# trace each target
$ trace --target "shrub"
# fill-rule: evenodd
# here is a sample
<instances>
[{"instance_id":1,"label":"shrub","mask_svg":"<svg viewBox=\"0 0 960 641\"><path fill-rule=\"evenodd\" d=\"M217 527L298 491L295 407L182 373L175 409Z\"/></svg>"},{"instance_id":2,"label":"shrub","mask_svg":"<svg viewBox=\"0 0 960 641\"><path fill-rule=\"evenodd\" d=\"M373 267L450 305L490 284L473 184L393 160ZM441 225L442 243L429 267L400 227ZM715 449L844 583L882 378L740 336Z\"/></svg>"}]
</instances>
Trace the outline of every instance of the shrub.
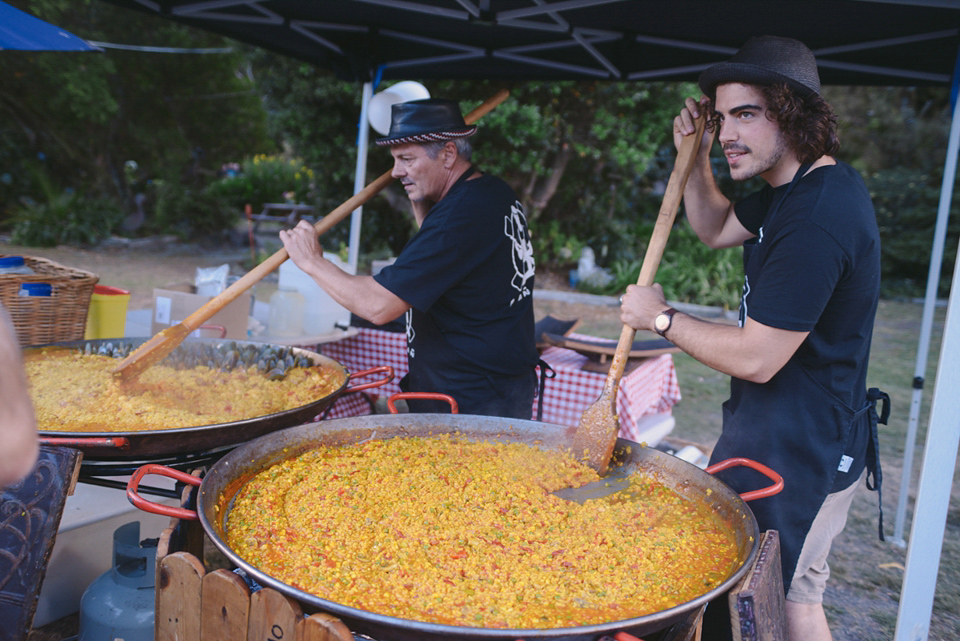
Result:
<instances>
[{"instance_id":1,"label":"shrub","mask_svg":"<svg viewBox=\"0 0 960 641\"><path fill-rule=\"evenodd\" d=\"M672 229L654 281L661 284L668 299L702 305L717 306L726 309L736 309L739 305L743 279L742 260L742 250L738 248L714 250L704 245L687 223L679 223ZM621 294L628 284L637 284L645 250L645 244L637 258L628 260L620 259L615 261L609 270L614 280L604 288L593 288L593 292L611 295ZM654 225L644 221L632 232L636 237L650 239Z\"/></svg>"},{"instance_id":2,"label":"shrub","mask_svg":"<svg viewBox=\"0 0 960 641\"><path fill-rule=\"evenodd\" d=\"M54 193L46 192L46 200L42 202L30 200L13 210L11 237L13 243L22 245L51 247L59 244L78 245L92 245L110 236L123 219L124 214L115 201L101 197L86 197L70 189Z\"/></svg>"},{"instance_id":3,"label":"shrub","mask_svg":"<svg viewBox=\"0 0 960 641\"><path fill-rule=\"evenodd\" d=\"M177 181L156 180L151 183L152 198L154 202L153 213L147 216L145 227L146 233L173 234L183 239L191 239L197 235L216 236L233 229L242 217L242 209L235 207L219 195L210 193L202 189L193 189Z\"/></svg>"},{"instance_id":4,"label":"shrub","mask_svg":"<svg viewBox=\"0 0 960 641\"><path fill-rule=\"evenodd\" d=\"M249 204L257 214L265 203L285 202L290 201L307 204L316 205L317 196L315 192L314 172L298 158L289 159L279 156L258 155L244 161L240 172L233 176L224 177L210 184L206 189L207 195L214 197L227 203L241 213L245 205Z\"/></svg>"}]
</instances>

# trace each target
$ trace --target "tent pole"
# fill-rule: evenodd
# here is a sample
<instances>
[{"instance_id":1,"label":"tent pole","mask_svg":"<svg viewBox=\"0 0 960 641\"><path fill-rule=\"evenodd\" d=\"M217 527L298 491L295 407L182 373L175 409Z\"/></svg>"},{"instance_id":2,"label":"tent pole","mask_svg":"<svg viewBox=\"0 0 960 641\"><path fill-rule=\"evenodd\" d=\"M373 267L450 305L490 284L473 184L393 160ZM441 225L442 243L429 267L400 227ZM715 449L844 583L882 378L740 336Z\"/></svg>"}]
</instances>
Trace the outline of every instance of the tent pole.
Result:
<instances>
[{"instance_id":1,"label":"tent pole","mask_svg":"<svg viewBox=\"0 0 960 641\"><path fill-rule=\"evenodd\" d=\"M358 128L357 159L355 175L354 194L362 190L366 184L366 170L369 133L370 128L368 118L369 105L373 92L373 83L368 81L364 83L362 90L361 110ZM352 273L356 275L358 262L360 233L362 218L362 206L355 209L351 215L351 223L348 254L348 264Z\"/></svg>"},{"instance_id":2,"label":"tent pole","mask_svg":"<svg viewBox=\"0 0 960 641\"><path fill-rule=\"evenodd\" d=\"M899 604L895 641L926 641L928 637L947 516L960 436L960 396L956 392L956 382L960 376L960 360L954 356L960 352L960 316L954 307L960 294L954 285L950 293L927 435ZM941 213L950 202L956 171L960 125L959 101L955 101L941 203ZM952 283L960 283L960 261L956 261Z\"/></svg>"},{"instance_id":3,"label":"tent pole","mask_svg":"<svg viewBox=\"0 0 960 641\"><path fill-rule=\"evenodd\" d=\"M901 547L907 546L903 536L907 505L912 477L912 465L914 458L918 422L921 409L926 370L937 294L941 271L954 181L956 174L958 149L957 144L960 128L957 105L958 84L960 80L960 53L954 71L951 90L951 102L953 109L948 147L945 163L939 205L925 295L917 353L907 434L905 440L900 487L892 542Z\"/></svg>"}]
</instances>

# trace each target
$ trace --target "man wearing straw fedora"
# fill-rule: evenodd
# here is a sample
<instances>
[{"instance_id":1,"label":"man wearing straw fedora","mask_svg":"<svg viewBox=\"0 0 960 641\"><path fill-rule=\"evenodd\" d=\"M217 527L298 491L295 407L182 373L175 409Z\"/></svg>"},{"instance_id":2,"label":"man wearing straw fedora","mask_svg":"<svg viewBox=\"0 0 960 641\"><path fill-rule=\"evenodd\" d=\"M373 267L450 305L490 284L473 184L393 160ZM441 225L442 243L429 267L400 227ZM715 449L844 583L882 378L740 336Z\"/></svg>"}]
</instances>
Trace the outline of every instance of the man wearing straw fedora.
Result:
<instances>
[{"instance_id":1,"label":"man wearing straw fedora","mask_svg":"<svg viewBox=\"0 0 960 641\"><path fill-rule=\"evenodd\" d=\"M456 101L434 98L393 104L390 131L376 144L389 147L394 160L393 176L399 179L410 200L419 229L394 262L374 276L350 276L323 258L313 227L306 223L280 235L292 259L338 302L357 315L379 326L406 314L409 372L400 382L404 391L444 393L454 397L461 413L531 419L539 357L535 346L533 304L534 260L524 212L513 190L503 180L479 171L471 163L470 137L476 132L476 125L466 125ZM449 411L448 404L418 399L407 403L414 412Z\"/></svg>"},{"instance_id":2,"label":"man wearing straw fedora","mask_svg":"<svg viewBox=\"0 0 960 641\"><path fill-rule=\"evenodd\" d=\"M731 395L724 405L722 432L710 462L741 456L762 462L785 477L781 494L749 503L762 530L779 531L788 633L793 641L831 639L821 600L829 573L827 558L833 538L843 529L854 492L866 468L867 486L879 492L880 472L877 460L877 401L886 395L866 388L867 365L880 281L880 241L875 215L867 189L856 171L833 157L839 148L834 114L822 96L814 53L795 39L765 36L751 39L729 60L706 69L698 79L705 97L699 102L689 98L673 125L675 143L694 132L694 119L704 109L709 123L683 196L687 218L701 240L712 248L743 246L745 275L738 326L708 322L670 308L660 286L627 288L620 315L632 328L656 330L696 359L731 377ZM720 192L712 175L709 154L715 132L734 181L759 176L768 184L760 191L734 204ZM718 475L738 492L760 487L753 472L742 469Z\"/></svg>"}]
</instances>

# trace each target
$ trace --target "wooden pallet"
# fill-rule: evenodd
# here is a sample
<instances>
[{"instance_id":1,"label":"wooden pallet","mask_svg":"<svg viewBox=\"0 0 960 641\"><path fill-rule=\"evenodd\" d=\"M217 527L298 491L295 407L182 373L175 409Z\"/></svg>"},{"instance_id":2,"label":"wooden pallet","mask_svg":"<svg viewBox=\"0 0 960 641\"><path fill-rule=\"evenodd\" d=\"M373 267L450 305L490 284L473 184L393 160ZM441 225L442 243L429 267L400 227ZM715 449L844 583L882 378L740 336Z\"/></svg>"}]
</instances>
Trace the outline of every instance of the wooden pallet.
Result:
<instances>
[{"instance_id":1,"label":"wooden pallet","mask_svg":"<svg viewBox=\"0 0 960 641\"><path fill-rule=\"evenodd\" d=\"M781 569L780 549L778 532L773 530L762 533L756 558L750 569L729 594L730 615L734 641L786 641L788 637L785 618L784 588Z\"/></svg>"},{"instance_id":2,"label":"wooden pallet","mask_svg":"<svg viewBox=\"0 0 960 641\"><path fill-rule=\"evenodd\" d=\"M222 568L208 571L203 562L204 534L199 522L172 519L158 541L155 590L155 641L354 641L354 637L345 624L332 615L317 613L306 616L296 601L270 588L251 589L240 575ZM183 505L191 504L192 486L184 490Z\"/></svg>"}]
</instances>

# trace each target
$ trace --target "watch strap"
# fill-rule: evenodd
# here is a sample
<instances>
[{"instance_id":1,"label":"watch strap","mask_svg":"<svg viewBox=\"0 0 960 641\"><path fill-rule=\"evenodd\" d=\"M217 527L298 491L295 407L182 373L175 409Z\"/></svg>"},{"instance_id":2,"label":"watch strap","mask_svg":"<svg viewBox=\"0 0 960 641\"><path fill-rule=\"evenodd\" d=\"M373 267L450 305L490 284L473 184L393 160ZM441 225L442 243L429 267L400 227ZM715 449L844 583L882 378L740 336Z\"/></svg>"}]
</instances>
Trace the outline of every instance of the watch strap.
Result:
<instances>
[{"instance_id":1,"label":"watch strap","mask_svg":"<svg viewBox=\"0 0 960 641\"><path fill-rule=\"evenodd\" d=\"M657 319L661 316L666 316L668 320L666 327L661 330L655 323L655 331L661 336L665 338L665 334L672 326L673 317L677 312L676 308L669 307L658 314Z\"/></svg>"}]
</instances>

